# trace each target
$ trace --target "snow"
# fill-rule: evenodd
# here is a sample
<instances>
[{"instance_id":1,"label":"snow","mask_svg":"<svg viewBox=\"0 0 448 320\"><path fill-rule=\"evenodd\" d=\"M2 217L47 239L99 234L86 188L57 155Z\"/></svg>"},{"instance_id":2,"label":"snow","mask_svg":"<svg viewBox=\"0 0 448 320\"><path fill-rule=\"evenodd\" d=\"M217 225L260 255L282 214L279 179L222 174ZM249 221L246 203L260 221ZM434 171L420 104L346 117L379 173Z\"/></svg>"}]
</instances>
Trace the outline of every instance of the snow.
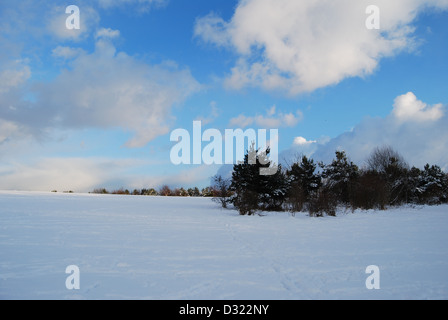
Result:
<instances>
[{"instance_id":1,"label":"snow","mask_svg":"<svg viewBox=\"0 0 448 320\"><path fill-rule=\"evenodd\" d=\"M39 193L25 192L0 192L0 299L117 299L218 300L375 299L448 299L448 206L392 209L388 211L358 211L354 213L339 213L339 217L311 218L301 213L293 217L287 213L273 213L263 216L243 217L231 210L222 210L209 199ZM80 290L68 290L64 284L69 275L64 272L70 264L80 268ZM366 267L376 264L380 270L380 290L366 289Z\"/></svg>"}]
</instances>

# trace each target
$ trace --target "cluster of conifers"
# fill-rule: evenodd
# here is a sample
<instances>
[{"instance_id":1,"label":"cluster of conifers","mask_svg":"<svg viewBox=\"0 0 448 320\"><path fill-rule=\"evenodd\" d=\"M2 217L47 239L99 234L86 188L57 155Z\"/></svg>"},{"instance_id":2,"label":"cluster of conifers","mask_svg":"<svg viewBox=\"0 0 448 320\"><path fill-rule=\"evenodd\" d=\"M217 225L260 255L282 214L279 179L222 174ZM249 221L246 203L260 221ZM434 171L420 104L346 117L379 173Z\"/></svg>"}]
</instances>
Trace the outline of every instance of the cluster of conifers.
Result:
<instances>
[{"instance_id":1,"label":"cluster of conifers","mask_svg":"<svg viewBox=\"0 0 448 320\"><path fill-rule=\"evenodd\" d=\"M335 159L330 164L316 163L304 155L294 163L285 169L280 166L278 172L271 176L265 176L259 175L259 168L271 164L263 165L267 161L258 157L266 157L266 153L258 153L253 148L248 151L244 161L234 166L232 179L226 180L219 176L214 178L215 201L219 202L224 208L231 204L243 215L252 215L259 211L287 211L296 212L307 211L313 216L336 215L337 207L342 206L354 209L376 209L385 210L391 206L399 206L405 204L437 204L448 203L448 175L437 165L427 165L422 169L410 167L400 154L388 146L375 150L366 161L362 169L349 160L345 152L337 150ZM249 163L251 153L255 153L257 157L256 165Z\"/></svg>"}]
</instances>

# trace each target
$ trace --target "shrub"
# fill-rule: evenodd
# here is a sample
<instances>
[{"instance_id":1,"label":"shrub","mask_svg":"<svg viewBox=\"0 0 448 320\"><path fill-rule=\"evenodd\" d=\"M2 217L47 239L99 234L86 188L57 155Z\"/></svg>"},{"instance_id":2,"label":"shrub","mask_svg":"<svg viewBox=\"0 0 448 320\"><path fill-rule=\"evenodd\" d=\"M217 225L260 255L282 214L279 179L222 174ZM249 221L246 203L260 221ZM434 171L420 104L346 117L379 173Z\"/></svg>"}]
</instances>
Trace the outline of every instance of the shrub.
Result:
<instances>
[{"instance_id":1,"label":"shrub","mask_svg":"<svg viewBox=\"0 0 448 320\"><path fill-rule=\"evenodd\" d=\"M322 217L326 215L331 216L336 216L336 211L338 203L337 199L334 193L328 188L323 187L310 196L310 202L309 200L308 208L310 216L315 217Z\"/></svg>"},{"instance_id":2,"label":"shrub","mask_svg":"<svg viewBox=\"0 0 448 320\"><path fill-rule=\"evenodd\" d=\"M229 201L230 203L230 198L232 195L232 193L230 189L230 181L227 179L222 178L222 176L218 175L216 175L213 179L213 183L212 187L214 196L213 201L219 204L225 209L227 208Z\"/></svg>"}]
</instances>

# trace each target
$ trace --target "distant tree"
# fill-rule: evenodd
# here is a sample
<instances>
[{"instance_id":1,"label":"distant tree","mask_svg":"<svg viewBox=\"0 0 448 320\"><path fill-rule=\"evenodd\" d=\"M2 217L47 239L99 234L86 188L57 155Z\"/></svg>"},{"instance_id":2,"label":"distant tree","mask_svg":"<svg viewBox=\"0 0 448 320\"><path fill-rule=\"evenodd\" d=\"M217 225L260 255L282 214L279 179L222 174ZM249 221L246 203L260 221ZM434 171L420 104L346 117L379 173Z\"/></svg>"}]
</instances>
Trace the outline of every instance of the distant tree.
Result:
<instances>
[{"instance_id":1,"label":"distant tree","mask_svg":"<svg viewBox=\"0 0 448 320\"><path fill-rule=\"evenodd\" d=\"M200 197L201 195L201 194L200 190L196 187L194 188L189 188L187 191L189 196L192 197Z\"/></svg>"},{"instance_id":2,"label":"distant tree","mask_svg":"<svg viewBox=\"0 0 448 320\"><path fill-rule=\"evenodd\" d=\"M212 188L208 187L204 188L203 188L201 192L201 196L204 197L210 197L210 198L214 196L214 192L213 192Z\"/></svg>"},{"instance_id":3,"label":"distant tree","mask_svg":"<svg viewBox=\"0 0 448 320\"><path fill-rule=\"evenodd\" d=\"M154 196L158 195L157 191L155 189L151 188L152 189L142 189L140 193L141 195L146 196Z\"/></svg>"},{"instance_id":4,"label":"distant tree","mask_svg":"<svg viewBox=\"0 0 448 320\"><path fill-rule=\"evenodd\" d=\"M152 196L157 196L158 194L158 193L154 188L150 188L147 192L147 194L145 195Z\"/></svg>"},{"instance_id":5,"label":"distant tree","mask_svg":"<svg viewBox=\"0 0 448 320\"><path fill-rule=\"evenodd\" d=\"M232 193L230 189L231 182L228 179L224 179L221 175L217 175L213 177L213 183L212 187L214 195L213 200L214 202L219 203L222 207L226 209L230 200Z\"/></svg>"},{"instance_id":6,"label":"distant tree","mask_svg":"<svg viewBox=\"0 0 448 320\"><path fill-rule=\"evenodd\" d=\"M187 197L189 196L187 191L186 191L183 187L179 189L179 196L183 197Z\"/></svg>"},{"instance_id":7,"label":"distant tree","mask_svg":"<svg viewBox=\"0 0 448 320\"><path fill-rule=\"evenodd\" d=\"M104 188L97 188L99 189L95 189L91 192L94 194L108 194L109 192Z\"/></svg>"},{"instance_id":8,"label":"distant tree","mask_svg":"<svg viewBox=\"0 0 448 320\"><path fill-rule=\"evenodd\" d=\"M198 197L202 196L201 195L201 193L198 187L195 187L193 190L193 196Z\"/></svg>"},{"instance_id":9,"label":"distant tree","mask_svg":"<svg viewBox=\"0 0 448 320\"><path fill-rule=\"evenodd\" d=\"M111 192L112 194L119 195L130 195L130 191L127 189L122 188L115 190Z\"/></svg>"},{"instance_id":10,"label":"distant tree","mask_svg":"<svg viewBox=\"0 0 448 320\"><path fill-rule=\"evenodd\" d=\"M162 196L171 196L172 194L172 192L169 186L165 185L164 186L163 185L159 191L159 195Z\"/></svg>"}]
</instances>

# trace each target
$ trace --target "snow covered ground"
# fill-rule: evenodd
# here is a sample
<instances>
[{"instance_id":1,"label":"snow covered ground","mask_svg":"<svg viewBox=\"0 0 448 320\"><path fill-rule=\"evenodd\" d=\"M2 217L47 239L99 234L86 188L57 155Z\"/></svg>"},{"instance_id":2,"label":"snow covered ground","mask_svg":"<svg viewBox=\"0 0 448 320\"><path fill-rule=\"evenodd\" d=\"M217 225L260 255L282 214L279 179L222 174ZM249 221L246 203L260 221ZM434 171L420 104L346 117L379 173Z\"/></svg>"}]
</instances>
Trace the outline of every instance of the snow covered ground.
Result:
<instances>
[{"instance_id":1,"label":"snow covered ground","mask_svg":"<svg viewBox=\"0 0 448 320\"><path fill-rule=\"evenodd\" d=\"M275 300L296 299L448 299L448 206L393 209L386 212L361 212L342 214L336 218L309 218L303 214L292 217L286 213L270 214L263 217L241 217L234 211L223 211L208 199L123 196L0 192L0 299L271 299ZM377 265L380 269L380 290L367 290L365 283L368 276L365 272L368 265ZM80 270L80 290L68 290L65 285L68 275L65 271L68 265L77 265Z\"/></svg>"}]
</instances>

